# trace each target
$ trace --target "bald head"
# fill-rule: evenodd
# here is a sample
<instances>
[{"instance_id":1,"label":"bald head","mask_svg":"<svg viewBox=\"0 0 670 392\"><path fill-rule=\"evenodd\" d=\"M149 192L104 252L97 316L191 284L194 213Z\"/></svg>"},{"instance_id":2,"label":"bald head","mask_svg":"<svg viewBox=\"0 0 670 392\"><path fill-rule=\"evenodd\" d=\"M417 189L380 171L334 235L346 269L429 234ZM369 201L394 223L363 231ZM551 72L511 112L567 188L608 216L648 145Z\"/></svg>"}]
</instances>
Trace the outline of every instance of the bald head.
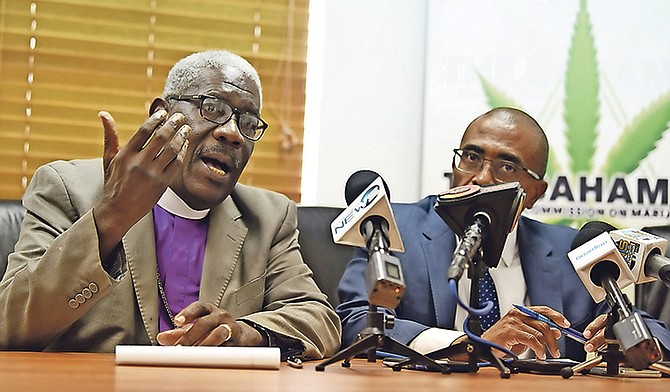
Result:
<instances>
[{"instance_id":1,"label":"bald head","mask_svg":"<svg viewBox=\"0 0 670 392\"><path fill-rule=\"evenodd\" d=\"M519 109L508 107L498 107L492 109L476 118L469 124L464 133L461 142L465 139L469 131L474 128L479 124L486 122L491 123L495 123L495 128L500 132L512 132L521 127L528 130L525 134L525 138L530 140L519 140L518 142L528 146L531 150L535 160L539 165L536 169L540 175L544 176L547 166L549 147L548 141L545 133L537 121L527 113Z\"/></svg>"}]
</instances>

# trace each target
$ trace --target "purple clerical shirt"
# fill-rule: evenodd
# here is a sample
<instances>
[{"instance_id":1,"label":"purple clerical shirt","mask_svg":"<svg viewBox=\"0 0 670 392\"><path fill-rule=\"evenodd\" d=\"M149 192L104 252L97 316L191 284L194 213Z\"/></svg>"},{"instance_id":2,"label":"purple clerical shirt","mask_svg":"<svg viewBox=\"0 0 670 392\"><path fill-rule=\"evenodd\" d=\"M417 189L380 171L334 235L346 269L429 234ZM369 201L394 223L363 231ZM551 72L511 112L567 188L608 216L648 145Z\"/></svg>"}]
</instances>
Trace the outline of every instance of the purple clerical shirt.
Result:
<instances>
[{"instance_id":1,"label":"purple clerical shirt","mask_svg":"<svg viewBox=\"0 0 670 392\"><path fill-rule=\"evenodd\" d=\"M157 263L168 304L174 316L189 304L199 299L199 294L208 226L208 217L201 219L189 219L177 216L157 205L153 208ZM159 292L158 302L159 312L159 332L174 328L166 311Z\"/></svg>"}]
</instances>

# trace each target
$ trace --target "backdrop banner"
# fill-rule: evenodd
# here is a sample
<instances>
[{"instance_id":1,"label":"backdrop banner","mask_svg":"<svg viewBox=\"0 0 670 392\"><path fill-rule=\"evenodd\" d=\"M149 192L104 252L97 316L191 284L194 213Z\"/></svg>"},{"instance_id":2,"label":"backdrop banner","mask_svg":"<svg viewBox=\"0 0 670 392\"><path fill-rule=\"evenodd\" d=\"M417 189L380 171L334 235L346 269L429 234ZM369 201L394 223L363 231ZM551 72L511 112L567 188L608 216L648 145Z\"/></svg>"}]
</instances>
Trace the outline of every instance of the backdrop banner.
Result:
<instances>
[{"instance_id":1,"label":"backdrop banner","mask_svg":"<svg viewBox=\"0 0 670 392\"><path fill-rule=\"evenodd\" d=\"M550 159L546 179L549 184L546 194L527 215L543 221L579 226L589 220L605 220L619 227L638 227L670 224L669 188L670 168L670 137L667 133L670 116L670 2L662 0L621 1L593 0L554 1L515 0L442 1L431 0L428 12L426 85L421 193L427 194L440 192L449 186L452 149L458 147L462 133L470 121L493 106L513 106L530 113L544 128L550 143Z\"/></svg>"}]
</instances>

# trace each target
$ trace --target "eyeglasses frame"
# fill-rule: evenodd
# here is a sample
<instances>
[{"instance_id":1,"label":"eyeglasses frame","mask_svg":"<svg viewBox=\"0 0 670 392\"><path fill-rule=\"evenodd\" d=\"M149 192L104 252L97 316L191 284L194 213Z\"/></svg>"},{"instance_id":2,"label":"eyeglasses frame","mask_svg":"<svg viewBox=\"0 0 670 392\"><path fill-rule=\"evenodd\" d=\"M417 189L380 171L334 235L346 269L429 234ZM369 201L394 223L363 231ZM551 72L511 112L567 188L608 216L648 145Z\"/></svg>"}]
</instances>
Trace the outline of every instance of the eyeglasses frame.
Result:
<instances>
[{"instance_id":1,"label":"eyeglasses frame","mask_svg":"<svg viewBox=\"0 0 670 392\"><path fill-rule=\"evenodd\" d=\"M488 161L492 163L501 161L506 162L517 167L527 174L532 178L538 181L542 181L542 176L541 176L532 170L517 163L507 160L493 160L485 157L481 154L475 151L467 150L482 157L482 164L480 168L475 172L467 172L460 168L455 164L456 156L459 156L462 160L462 155L466 150L461 148L456 148L458 149L453 149L454 154L455 154L452 160L452 163L455 169L460 171L464 173L474 174L481 170L484 166L484 162ZM500 181L497 177L496 179Z\"/></svg>"},{"instance_id":2,"label":"eyeglasses frame","mask_svg":"<svg viewBox=\"0 0 670 392\"><path fill-rule=\"evenodd\" d=\"M238 130L240 129L239 122L241 113L251 115L259 119L262 125L259 127L260 131L259 135L255 138L249 136L240 131L240 134L247 139L254 142L260 140L266 130L270 125L261 118L261 117L253 113L241 111L223 99L218 97L207 94L198 94L194 95L170 95L165 97L165 99L170 99L180 101L191 101L198 100L200 101L199 110L201 117L208 121L218 125L224 125L230 121L234 117L236 117L236 123ZM212 99L221 101L228 105L232 109L232 113L229 119L223 122L218 122L205 117L203 113L203 105L205 99Z\"/></svg>"}]
</instances>

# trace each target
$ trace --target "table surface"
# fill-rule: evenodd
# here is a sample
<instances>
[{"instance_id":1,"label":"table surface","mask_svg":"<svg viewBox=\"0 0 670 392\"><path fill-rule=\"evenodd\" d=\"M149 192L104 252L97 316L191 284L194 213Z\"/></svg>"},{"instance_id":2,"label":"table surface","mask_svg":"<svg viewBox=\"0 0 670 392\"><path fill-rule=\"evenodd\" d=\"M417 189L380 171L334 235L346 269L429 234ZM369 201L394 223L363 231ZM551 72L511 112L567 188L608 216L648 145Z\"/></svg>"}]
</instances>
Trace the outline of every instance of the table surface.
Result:
<instances>
[{"instance_id":1,"label":"table surface","mask_svg":"<svg viewBox=\"0 0 670 392\"><path fill-rule=\"evenodd\" d=\"M670 384L668 377L651 379L610 377L578 374L567 380L558 376L527 374L512 374L509 379L502 379L496 369L484 368L476 373L461 373L443 374L410 370L394 371L378 361L370 363L363 359L354 359L349 368L343 368L340 363L330 364L322 373L314 370L320 361L305 362L303 369L292 368L282 362L280 370L255 370L138 366L116 366L114 354L17 352L0 352L0 391L143 391L269 391L413 391L510 391L537 390L542 392L557 391L667 391Z\"/></svg>"}]
</instances>

